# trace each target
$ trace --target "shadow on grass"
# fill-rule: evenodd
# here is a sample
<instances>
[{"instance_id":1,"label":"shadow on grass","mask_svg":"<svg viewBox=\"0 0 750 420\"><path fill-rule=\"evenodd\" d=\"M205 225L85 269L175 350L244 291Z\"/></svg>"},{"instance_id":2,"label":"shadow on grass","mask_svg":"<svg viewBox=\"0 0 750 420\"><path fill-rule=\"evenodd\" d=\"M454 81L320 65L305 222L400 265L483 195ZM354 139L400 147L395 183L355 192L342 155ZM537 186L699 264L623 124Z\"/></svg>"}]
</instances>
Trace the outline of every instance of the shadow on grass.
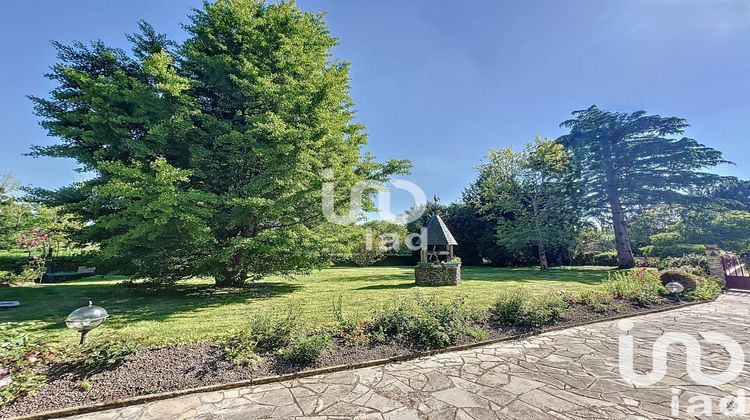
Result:
<instances>
[{"instance_id":1,"label":"shadow on grass","mask_svg":"<svg viewBox=\"0 0 750 420\"><path fill-rule=\"evenodd\" d=\"M64 319L71 311L92 301L114 315L111 320L121 325L138 321L157 321L166 319L174 315L229 304L240 303L252 300L265 300L295 292L301 285L279 282L264 282L239 289L218 289L208 284L187 284L179 285L172 289L160 289L146 288L124 284L109 277L84 279L77 281L39 286L9 288L0 290L0 300L18 300L22 302L20 307L0 312L0 322L11 322L41 321L48 324L40 329L54 329L64 326Z\"/></svg>"},{"instance_id":2,"label":"shadow on grass","mask_svg":"<svg viewBox=\"0 0 750 420\"><path fill-rule=\"evenodd\" d=\"M379 284L361 287L354 290L390 290L405 289L409 289L417 287L415 283L399 283L395 284Z\"/></svg>"}]
</instances>

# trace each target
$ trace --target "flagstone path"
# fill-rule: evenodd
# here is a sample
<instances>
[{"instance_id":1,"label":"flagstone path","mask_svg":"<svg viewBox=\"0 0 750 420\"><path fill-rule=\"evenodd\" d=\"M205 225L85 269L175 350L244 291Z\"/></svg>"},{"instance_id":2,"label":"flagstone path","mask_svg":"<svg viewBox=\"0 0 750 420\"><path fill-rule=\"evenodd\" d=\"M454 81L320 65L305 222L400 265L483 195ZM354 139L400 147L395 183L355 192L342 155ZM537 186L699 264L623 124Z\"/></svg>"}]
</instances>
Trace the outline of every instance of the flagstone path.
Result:
<instances>
[{"instance_id":1,"label":"flagstone path","mask_svg":"<svg viewBox=\"0 0 750 420\"><path fill-rule=\"evenodd\" d=\"M684 346L672 346L669 354L667 375L658 383L649 387L635 387L622 378L619 372L618 342L621 335L632 334L635 344L635 369L640 372L650 372L652 346L656 338L666 332L683 332L699 339L699 332L716 331L728 335L742 345L746 353L750 355L750 295L728 294L711 303L619 321L606 322L549 333L527 339L382 366L322 375L302 379L219 392L208 392L81 416L77 419L253 419L257 418L312 419L533 419L539 418L582 419L602 418L621 419L668 418L674 415L671 404L675 393L680 404L677 412L681 418L690 418L690 397L706 394L718 414L720 398L737 394L738 389L750 391L750 376L743 374L728 384L712 386L698 385L687 375ZM729 356L721 347L702 342L703 355L701 364L704 373L715 374L728 367Z\"/></svg>"}]
</instances>

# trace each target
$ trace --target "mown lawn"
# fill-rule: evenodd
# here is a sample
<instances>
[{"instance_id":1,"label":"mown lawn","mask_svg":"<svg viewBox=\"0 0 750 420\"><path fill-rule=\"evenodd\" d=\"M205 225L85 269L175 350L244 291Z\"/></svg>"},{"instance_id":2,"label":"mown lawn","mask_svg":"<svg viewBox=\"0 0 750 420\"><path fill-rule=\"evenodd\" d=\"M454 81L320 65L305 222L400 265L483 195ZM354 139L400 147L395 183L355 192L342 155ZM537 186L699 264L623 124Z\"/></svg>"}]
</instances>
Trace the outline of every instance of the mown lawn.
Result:
<instances>
[{"instance_id":1,"label":"mown lawn","mask_svg":"<svg viewBox=\"0 0 750 420\"><path fill-rule=\"evenodd\" d=\"M310 329L333 322L332 302L341 296L345 315L366 318L377 309L397 300L412 298L418 293L446 298L464 295L471 306L478 309L488 309L499 290L521 287L539 290L565 290L574 291L597 287L608 275L609 270L600 268L584 268L554 269L545 274L530 268L514 269L479 267L463 267L463 284L458 287L415 287L412 267L378 267L374 268L330 268L293 281L279 278L269 278L248 289L227 291L214 289L209 279L197 279L181 285L175 290L157 292L122 285L122 277L104 276L63 283L0 289L0 300L19 300L23 304L20 308L0 310L0 323L21 322L29 329L51 340L73 345L79 336L65 327L64 320L68 313L91 300L107 309L112 317L90 336L93 341L108 336L146 345L211 340L245 326L250 315L259 310L281 312L291 305L300 306L303 321Z\"/></svg>"}]
</instances>

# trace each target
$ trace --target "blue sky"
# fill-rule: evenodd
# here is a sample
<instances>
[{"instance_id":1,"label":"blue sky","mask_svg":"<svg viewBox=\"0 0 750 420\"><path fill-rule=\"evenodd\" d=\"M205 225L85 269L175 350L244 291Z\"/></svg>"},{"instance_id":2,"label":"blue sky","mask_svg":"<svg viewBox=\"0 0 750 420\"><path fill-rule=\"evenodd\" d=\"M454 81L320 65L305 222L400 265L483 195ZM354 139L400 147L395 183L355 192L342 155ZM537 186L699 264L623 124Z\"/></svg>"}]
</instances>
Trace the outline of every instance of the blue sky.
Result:
<instances>
[{"instance_id":1,"label":"blue sky","mask_svg":"<svg viewBox=\"0 0 750 420\"><path fill-rule=\"evenodd\" d=\"M558 126L572 111L594 105L621 112L639 110L687 118L692 125L686 134L722 151L738 165L719 168L718 172L750 179L750 1L595 1L513 1L475 0L456 2L377 0L373 1L297 0L302 9L328 12L327 23L341 42L335 55L352 63L352 92L360 122L366 125L370 140L369 149L380 158L410 158L414 164L413 174L406 178L420 185L430 197L437 193L444 202L456 199L474 176L473 169L490 147L519 147L537 135L556 137L564 132ZM26 94L44 95L54 86L42 76L56 57L49 41L87 41L99 38L111 45L127 48L124 34L136 31L136 20L145 19L177 40L185 38L180 25L198 1L150 0L107 1L93 0L41 0L30 2L3 2L0 29L0 56L4 57L0 72L0 125L2 129L0 172L12 171L23 183L50 188L62 186L80 177L71 161L22 157L32 144L53 143L38 125ZM407 196L394 196L394 207L408 207Z\"/></svg>"}]
</instances>

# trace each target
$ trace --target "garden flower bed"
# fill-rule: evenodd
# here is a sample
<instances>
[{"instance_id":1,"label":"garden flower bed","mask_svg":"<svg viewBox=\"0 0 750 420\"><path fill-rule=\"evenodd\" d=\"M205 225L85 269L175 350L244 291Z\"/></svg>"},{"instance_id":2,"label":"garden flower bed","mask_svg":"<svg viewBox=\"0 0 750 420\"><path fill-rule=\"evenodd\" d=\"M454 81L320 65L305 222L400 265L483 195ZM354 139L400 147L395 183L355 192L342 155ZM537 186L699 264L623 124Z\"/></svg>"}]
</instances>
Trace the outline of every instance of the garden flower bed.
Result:
<instances>
[{"instance_id":1,"label":"garden flower bed","mask_svg":"<svg viewBox=\"0 0 750 420\"><path fill-rule=\"evenodd\" d=\"M651 274L629 272L614 276L602 290L572 294L560 290L534 294L516 291L500 293L494 306L488 311L465 310L466 304L460 297L449 301L426 297L395 303L382 309L370 321L349 321L341 311L340 301L333 309L339 326L317 331L298 331L297 315L292 308L280 318L258 313L251 322L249 329L218 342L134 349L123 343L105 343L93 345L77 355L49 356L36 350L23 349L23 358L34 352L43 363L31 364L31 370L45 382L41 386L18 392L15 398L0 408L0 417L24 415L73 407L115 402L126 398L252 380L339 366L353 367L367 362L420 356L427 352L442 351L610 319L679 307L686 304L667 297L657 277ZM712 293L693 294L687 297L695 301L714 298L718 289L711 287ZM28 367L28 359L21 362Z\"/></svg>"}]
</instances>

